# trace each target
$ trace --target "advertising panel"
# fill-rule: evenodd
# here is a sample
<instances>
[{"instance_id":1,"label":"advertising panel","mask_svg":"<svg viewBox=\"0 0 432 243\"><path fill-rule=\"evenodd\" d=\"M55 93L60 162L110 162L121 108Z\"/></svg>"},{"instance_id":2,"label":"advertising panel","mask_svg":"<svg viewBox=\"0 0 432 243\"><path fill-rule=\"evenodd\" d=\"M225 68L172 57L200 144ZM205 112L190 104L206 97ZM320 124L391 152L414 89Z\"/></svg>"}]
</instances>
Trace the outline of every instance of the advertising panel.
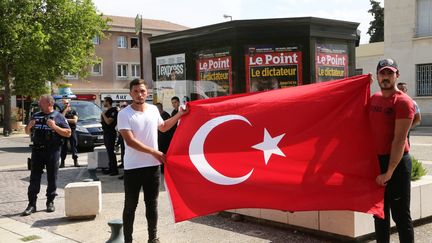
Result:
<instances>
[{"instance_id":1,"label":"advertising panel","mask_svg":"<svg viewBox=\"0 0 432 243\"><path fill-rule=\"evenodd\" d=\"M315 62L316 78L316 82L320 82L332 80L340 79L348 77L348 63L347 44L325 44L317 42L316 47L316 58Z\"/></svg>"},{"instance_id":2,"label":"advertising panel","mask_svg":"<svg viewBox=\"0 0 432 243\"><path fill-rule=\"evenodd\" d=\"M156 81L166 81L185 80L186 78L186 74L185 55L183 52L182 54L178 54L166 56L156 57Z\"/></svg>"},{"instance_id":3,"label":"advertising panel","mask_svg":"<svg viewBox=\"0 0 432 243\"><path fill-rule=\"evenodd\" d=\"M222 96L227 95L232 93L232 59L229 51L219 51L221 52L215 50L211 51L198 53L196 61L196 70L197 78L196 87L197 99L202 98Z\"/></svg>"},{"instance_id":4,"label":"advertising panel","mask_svg":"<svg viewBox=\"0 0 432 243\"><path fill-rule=\"evenodd\" d=\"M247 92L252 92L269 90L301 85L302 81L302 53L298 47L248 47L245 58L246 72L246 88Z\"/></svg>"}]
</instances>

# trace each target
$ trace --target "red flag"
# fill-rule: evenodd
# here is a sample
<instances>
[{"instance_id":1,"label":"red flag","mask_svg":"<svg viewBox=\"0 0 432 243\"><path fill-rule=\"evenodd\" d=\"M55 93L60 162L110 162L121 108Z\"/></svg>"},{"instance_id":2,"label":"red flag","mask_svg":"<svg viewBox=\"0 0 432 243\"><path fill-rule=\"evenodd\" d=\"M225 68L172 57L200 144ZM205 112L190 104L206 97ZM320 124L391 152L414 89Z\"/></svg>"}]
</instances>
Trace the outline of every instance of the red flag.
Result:
<instances>
[{"instance_id":1,"label":"red flag","mask_svg":"<svg viewBox=\"0 0 432 243\"><path fill-rule=\"evenodd\" d=\"M379 173L379 166L372 146L369 126L367 105L370 94L370 79L367 75L340 80L251 94L243 94L189 102L190 112L183 117L176 131L168 152L165 176L175 216L176 222L223 210L239 208L263 208L293 211L326 210L351 210L383 216L383 201L384 189L375 183L375 178Z\"/></svg>"}]
</instances>

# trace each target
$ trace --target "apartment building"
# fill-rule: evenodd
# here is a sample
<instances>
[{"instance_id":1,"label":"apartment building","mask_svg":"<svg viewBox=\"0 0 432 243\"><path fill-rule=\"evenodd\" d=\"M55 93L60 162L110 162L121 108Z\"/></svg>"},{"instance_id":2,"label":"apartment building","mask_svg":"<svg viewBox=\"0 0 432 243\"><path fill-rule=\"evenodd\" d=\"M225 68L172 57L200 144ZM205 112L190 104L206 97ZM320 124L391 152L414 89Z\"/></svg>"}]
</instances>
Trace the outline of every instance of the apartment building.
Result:
<instances>
[{"instance_id":1,"label":"apartment building","mask_svg":"<svg viewBox=\"0 0 432 243\"><path fill-rule=\"evenodd\" d=\"M392 58L397 61L400 71L399 81L408 83L408 94L417 102L420 107L422 116L422 121L421 125L428 126L432 126L432 0L409 0L389 1L385 1L384 16L384 42L361 45L356 48L356 69L363 73L376 73L376 65L379 59L385 57ZM373 86L373 91L380 90L375 82Z\"/></svg>"},{"instance_id":2,"label":"apartment building","mask_svg":"<svg viewBox=\"0 0 432 243\"><path fill-rule=\"evenodd\" d=\"M101 59L101 63L91 67L91 72L89 76L84 79L73 74L65 74L64 80L72 85L71 89L76 94L78 99L89 100L94 100L99 104L104 97L108 96L112 97L114 101L130 100L128 83L132 80L140 77L140 61L139 38L135 33L135 18L115 16L105 16L112 20L109 23L110 29L106 32L107 38L103 40L96 36L93 40L96 51L96 56ZM187 29L187 27L166 21L161 20L143 19L143 56L144 78L148 83L151 90L153 84L152 77L152 69L150 47L148 39L150 37Z\"/></svg>"}]
</instances>

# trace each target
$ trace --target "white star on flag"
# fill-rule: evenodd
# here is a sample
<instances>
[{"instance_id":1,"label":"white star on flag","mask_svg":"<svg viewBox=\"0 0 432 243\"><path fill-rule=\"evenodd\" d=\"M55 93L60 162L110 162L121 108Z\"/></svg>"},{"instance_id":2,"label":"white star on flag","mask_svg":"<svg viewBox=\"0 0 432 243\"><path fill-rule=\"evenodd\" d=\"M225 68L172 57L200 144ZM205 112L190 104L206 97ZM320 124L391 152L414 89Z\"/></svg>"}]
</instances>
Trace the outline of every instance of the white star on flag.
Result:
<instances>
[{"instance_id":1,"label":"white star on flag","mask_svg":"<svg viewBox=\"0 0 432 243\"><path fill-rule=\"evenodd\" d=\"M286 133L275 137L271 137L271 136L265 127L264 132L264 138L262 143L257 144L251 147L258 150L262 150L264 152L265 162L266 166L268 162L268 161L272 154L275 154L286 157L285 155L280 149L277 145Z\"/></svg>"}]
</instances>

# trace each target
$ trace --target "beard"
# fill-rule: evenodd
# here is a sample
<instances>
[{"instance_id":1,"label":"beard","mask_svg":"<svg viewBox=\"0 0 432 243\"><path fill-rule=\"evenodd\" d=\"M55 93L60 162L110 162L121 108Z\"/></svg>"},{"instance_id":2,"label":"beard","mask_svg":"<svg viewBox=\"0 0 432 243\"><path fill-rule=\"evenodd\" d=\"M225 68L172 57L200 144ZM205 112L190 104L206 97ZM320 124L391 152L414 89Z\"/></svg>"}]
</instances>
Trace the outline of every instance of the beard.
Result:
<instances>
[{"instance_id":1,"label":"beard","mask_svg":"<svg viewBox=\"0 0 432 243\"><path fill-rule=\"evenodd\" d=\"M395 88L393 85L392 86L390 80L386 79L385 79L383 80L379 83L379 86L382 91L383 90L391 90Z\"/></svg>"}]
</instances>

